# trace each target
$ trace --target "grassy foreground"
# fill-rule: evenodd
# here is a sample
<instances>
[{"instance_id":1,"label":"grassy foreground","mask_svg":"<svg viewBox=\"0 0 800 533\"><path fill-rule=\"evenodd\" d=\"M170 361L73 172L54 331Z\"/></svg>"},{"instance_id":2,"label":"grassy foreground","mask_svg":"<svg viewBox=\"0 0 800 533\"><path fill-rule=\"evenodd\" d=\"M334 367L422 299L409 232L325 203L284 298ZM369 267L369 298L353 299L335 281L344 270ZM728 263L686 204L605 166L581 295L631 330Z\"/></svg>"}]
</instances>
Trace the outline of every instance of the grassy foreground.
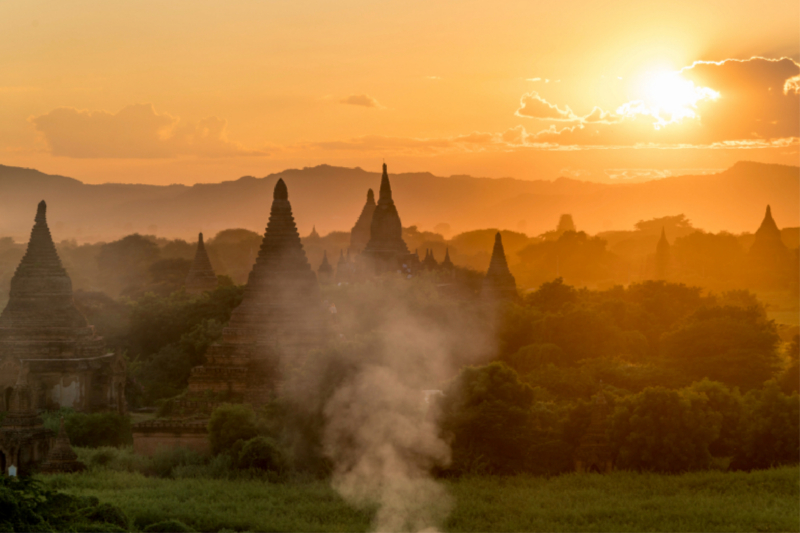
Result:
<instances>
[{"instance_id":1,"label":"grassy foreground","mask_svg":"<svg viewBox=\"0 0 800 533\"><path fill-rule=\"evenodd\" d=\"M445 482L455 501L455 508L441 528L447 531L800 531L800 469L795 466L749 473L700 472L674 476L617 472L608 475L572 474L549 479L526 476L508 477L477 477ZM272 484L257 480L228 480L195 478L175 479L149 478L137 473L93 469L85 473L42 477L48 486L76 495L91 496L122 507L138 529L173 517L200 531L367 531L373 514L351 508L324 482Z\"/></svg>"}]
</instances>

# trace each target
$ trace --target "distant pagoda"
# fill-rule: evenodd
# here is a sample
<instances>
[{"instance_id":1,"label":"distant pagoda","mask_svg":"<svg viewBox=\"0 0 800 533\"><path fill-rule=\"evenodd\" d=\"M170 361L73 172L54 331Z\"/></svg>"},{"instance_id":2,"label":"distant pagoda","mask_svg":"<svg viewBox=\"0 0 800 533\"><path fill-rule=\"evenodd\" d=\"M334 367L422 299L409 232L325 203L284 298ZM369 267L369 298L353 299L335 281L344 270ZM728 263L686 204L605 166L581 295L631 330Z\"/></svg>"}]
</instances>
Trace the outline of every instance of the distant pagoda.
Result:
<instances>
[{"instance_id":1,"label":"distant pagoda","mask_svg":"<svg viewBox=\"0 0 800 533\"><path fill-rule=\"evenodd\" d=\"M8 303L0 316L0 390L8 390L14 383L14 377L23 365L27 365L27 381L35 392L38 408L70 407L79 411L107 410L125 412L125 362L122 357L106 351L105 344L74 305L71 281L59 258L46 221L46 202L40 201L28 247L11 281Z\"/></svg>"},{"instance_id":2,"label":"distant pagoda","mask_svg":"<svg viewBox=\"0 0 800 533\"><path fill-rule=\"evenodd\" d=\"M446 252L445 257L441 264L441 268L444 270L452 270L456 267L455 266L452 262L449 253L449 248L446 248Z\"/></svg>"},{"instance_id":3,"label":"distant pagoda","mask_svg":"<svg viewBox=\"0 0 800 533\"><path fill-rule=\"evenodd\" d=\"M316 277L307 260L294 220L285 183L279 178L274 190L274 197L269 220L256 262L249 276L242 302L232 313L228 326L224 328L222 342L211 346L207 354L207 364L193 368L189 382L190 394L208 391L230 393L233 398L260 405L270 401L278 391L282 377L281 365L305 356L309 350L320 346L323 341L325 330L324 316Z\"/></svg>"},{"instance_id":4,"label":"distant pagoda","mask_svg":"<svg viewBox=\"0 0 800 533\"><path fill-rule=\"evenodd\" d=\"M791 254L781 238L781 232L772 216L771 209L768 204L763 221L755 234L755 239L747 255L746 266L748 282L756 286L764 288L775 288L785 285L793 280L796 284L797 276L796 256Z\"/></svg>"},{"instance_id":5,"label":"distant pagoda","mask_svg":"<svg viewBox=\"0 0 800 533\"><path fill-rule=\"evenodd\" d=\"M509 270L502 242L501 234L497 231L490 264L486 275L483 281L481 296L487 299L514 299L518 298L515 279Z\"/></svg>"},{"instance_id":6,"label":"distant pagoda","mask_svg":"<svg viewBox=\"0 0 800 533\"><path fill-rule=\"evenodd\" d=\"M425 258L423 262L422 261L422 266L427 270L434 270L438 269L439 265L434 256L432 250L427 249Z\"/></svg>"},{"instance_id":7,"label":"distant pagoda","mask_svg":"<svg viewBox=\"0 0 800 533\"><path fill-rule=\"evenodd\" d=\"M333 274L333 268L330 264L327 257L327 251L323 251L323 258L321 263L317 271L317 275L320 282L328 283L332 280Z\"/></svg>"},{"instance_id":8,"label":"distant pagoda","mask_svg":"<svg viewBox=\"0 0 800 533\"><path fill-rule=\"evenodd\" d=\"M393 201L391 187L388 177L387 167L384 162L378 202L373 215L370 228L370 238L363 252L363 256L370 262L375 273L379 273L396 270L409 253L406 243L402 240L402 227L399 215Z\"/></svg>"},{"instance_id":9,"label":"distant pagoda","mask_svg":"<svg viewBox=\"0 0 800 533\"><path fill-rule=\"evenodd\" d=\"M210 261L204 245L203 234L199 233L196 253L185 282L185 289L187 293L196 295L213 290L218 286L218 280Z\"/></svg>"},{"instance_id":10,"label":"distant pagoda","mask_svg":"<svg viewBox=\"0 0 800 533\"><path fill-rule=\"evenodd\" d=\"M771 212L771 208L768 204L763 221L755 234L755 240L749 252L751 256L758 257L767 260L783 259L788 250L781 237L781 232L774 220Z\"/></svg>"},{"instance_id":11,"label":"distant pagoda","mask_svg":"<svg viewBox=\"0 0 800 533\"><path fill-rule=\"evenodd\" d=\"M367 245L370 239L371 225L376 206L373 190L369 189L367 193L367 200L355 225L351 230L350 245L350 250L356 253L360 253Z\"/></svg>"},{"instance_id":12,"label":"distant pagoda","mask_svg":"<svg viewBox=\"0 0 800 533\"><path fill-rule=\"evenodd\" d=\"M657 280L666 280L669 274L671 259L671 247L666 237L665 230L662 226L661 236L656 246L655 261L655 272Z\"/></svg>"}]
</instances>

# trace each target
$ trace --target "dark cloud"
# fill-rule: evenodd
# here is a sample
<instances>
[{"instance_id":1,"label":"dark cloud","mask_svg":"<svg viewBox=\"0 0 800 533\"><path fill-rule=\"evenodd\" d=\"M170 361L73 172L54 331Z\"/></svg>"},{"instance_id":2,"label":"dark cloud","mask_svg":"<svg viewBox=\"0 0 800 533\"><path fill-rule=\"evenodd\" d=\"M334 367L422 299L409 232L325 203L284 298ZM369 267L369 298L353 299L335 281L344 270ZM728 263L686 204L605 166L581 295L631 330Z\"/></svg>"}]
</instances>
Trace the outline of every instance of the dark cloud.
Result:
<instances>
[{"instance_id":1,"label":"dark cloud","mask_svg":"<svg viewBox=\"0 0 800 533\"><path fill-rule=\"evenodd\" d=\"M339 101L343 104L353 105L372 108L380 108L382 107L376 99L370 96L365 94L359 95L351 95Z\"/></svg>"},{"instance_id":2,"label":"dark cloud","mask_svg":"<svg viewBox=\"0 0 800 533\"><path fill-rule=\"evenodd\" d=\"M215 117L206 118L195 124L184 123L178 118L165 113L159 115L151 104L134 104L126 107L115 114L104 111L87 111L64 107L55 109L46 114L30 119L38 131L42 133L53 155L77 158L166 158L184 155L207 157L220 157L250 155L267 155L262 152L247 150L226 139L226 121Z\"/></svg>"}]
</instances>

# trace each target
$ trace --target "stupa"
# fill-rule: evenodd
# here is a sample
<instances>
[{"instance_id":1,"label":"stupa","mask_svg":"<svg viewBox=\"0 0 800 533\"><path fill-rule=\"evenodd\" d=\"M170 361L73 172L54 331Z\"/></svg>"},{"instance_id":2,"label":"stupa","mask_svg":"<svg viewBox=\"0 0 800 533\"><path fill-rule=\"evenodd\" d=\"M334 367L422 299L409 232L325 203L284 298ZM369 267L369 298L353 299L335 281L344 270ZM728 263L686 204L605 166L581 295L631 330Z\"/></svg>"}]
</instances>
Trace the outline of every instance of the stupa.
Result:
<instances>
[{"instance_id":1,"label":"stupa","mask_svg":"<svg viewBox=\"0 0 800 533\"><path fill-rule=\"evenodd\" d=\"M356 253L363 251L370 239L371 225L376 206L373 190L369 189L367 193L367 200L355 225L351 230L350 245L350 250Z\"/></svg>"},{"instance_id":2,"label":"stupa","mask_svg":"<svg viewBox=\"0 0 800 533\"><path fill-rule=\"evenodd\" d=\"M372 217L370 229L370 238L362 254L369 263L374 273L378 273L397 270L402 261L410 255L406 244L402 238L402 227L399 215L393 200L386 164L384 162L379 195L379 199Z\"/></svg>"},{"instance_id":3,"label":"stupa","mask_svg":"<svg viewBox=\"0 0 800 533\"><path fill-rule=\"evenodd\" d=\"M763 221L755 234L755 239L747 255L746 267L749 281L757 286L766 287L776 287L784 285L792 278L796 281L797 277L797 270L792 268L792 257L787 247L783 242L780 231L772 216L771 209L768 204Z\"/></svg>"},{"instance_id":4,"label":"stupa","mask_svg":"<svg viewBox=\"0 0 800 533\"><path fill-rule=\"evenodd\" d=\"M0 424L0 474L5 475L10 475L9 468L14 467L18 476L30 473L34 467L46 457L50 449L52 431L45 429L42 420L38 416L31 388L27 381L28 365L22 364L19 369L14 386L8 396L8 411Z\"/></svg>"},{"instance_id":5,"label":"stupa","mask_svg":"<svg viewBox=\"0 0 800 533\"><path fill-rule=\"evenodd\" d=\"M423 262L422 261L422 266L427 270L434 270L438 269L439 265L434 256L432 250L428 249L426 252L426 256Z\"/></svg>"},{"instance_id":6,"label":"stupa","mask_svg":"<svg viewBox=\"0 0 800 533\"><path fill-rule=\"evenodd\" d=\"M321 263L317 271L318 280L322 283L328 283L332 280L333 272L333 268L330 264L327 257L327 251L323 251L323 258Z\"/></svg>"},{"instance_id":7,"label":"stupa","mask_svg":"<svg viewBox=\"0 0 800 533\"><path fill-rule=\"evenodd\" d=\"M122 357L106 351L105 344L74 305L71 281L59 258L46 221L46 203L42 200L39 204L27 250L12 278L8 302L0 317L0 390L4 391L3 398L5 404L14 378L24 364L34 401L41 408L70 407L80 411L112 410L125 412L125 362Z\"/></svg>"},{"instance_id":8,"label":"stupa","mask_svg":"<svg viewBox=\"0 0 800 533\"><path fill-rule=\"evenodd\" d=\"M60 423L58 434L55 440L55 444L51 447L46 459L41 465L39 469L41 473L49 474L56 473L70 473L82 471L86 468L84 464L78 460L77 455L72 448L64 427L64 420L62 416Z\"/></svg>"},{"instance_id":9,"label":"stupa","mask_svg":"<svg viewBox=\"0 0 800 533\"><path fill-rule=\"evenodd\" d=\"M501 234L497 232L490 264L482 285L481 297L488 299L514 299L518 298L515 279L509 270L502 242Z\"/></svg>"},{"instance_id":10,"label":"stupa","mask_svg":"<svg viewBox=\"0 0 800 533\"><path fill-rule=\"evenodd\" d=\"M610 442L606 433L606 422L608 411L608 405L602 390L595 397L590 424L575 453L575 467L577 472L587 472L606 473L611 471L613 467L613 458Z\"/></svg>"},{"instance_id":11,"label":"stupa","mask_svg":"<svg viewBox=\"0 0 800 533\"><path fill-rule=\"evenodd\" d=\"M307 260L294 220L285 183L280 178L275 187L270 217L256 262L249 276L242 302L232 313L228 326L224 328L222 342L211 346L207 353L207 364L193 368L189 382L190 393L200 393L206 391L223 392L258 406L270 401L278 391L281 379L281 366L306 355L308 351L321 345L325 334L325 318L316 277Z\"/></svg>"},{"instance_id":12,"label":"stupa","mask_svg":"<svg viewBox=\"0 0 800 533\"><path fill-rule=\"evenodd\" d=\"M188 294L201 294L206 291L214 290L218 284L218 280L210 261L204 245L203 234L199 233L196 253L185 282L185 289Z\"/></svg>"},{"instance_id":13,"label":"stupa","mask_svg":"<svg viewBox=\"0 0 800 533\"><path fill-rule=\"evenodd\" d=\"M453 264L449 255L449 248L446 248L446 252L445 257L441 264L441 266L443 270L453 270L456 266Z\"/></svg>"}]
</instances>

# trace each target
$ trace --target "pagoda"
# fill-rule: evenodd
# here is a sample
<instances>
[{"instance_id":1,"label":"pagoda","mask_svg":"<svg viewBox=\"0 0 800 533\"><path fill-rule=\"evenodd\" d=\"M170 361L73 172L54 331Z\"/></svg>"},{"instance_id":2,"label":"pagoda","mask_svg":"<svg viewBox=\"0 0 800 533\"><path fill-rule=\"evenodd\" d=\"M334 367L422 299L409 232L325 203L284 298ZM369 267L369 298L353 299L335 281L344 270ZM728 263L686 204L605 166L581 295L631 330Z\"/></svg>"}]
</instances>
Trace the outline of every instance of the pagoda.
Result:
<instances>
[{"instance_id":1,"label":"pagoda","mask_svg":"<svg viewBox=\"0 0 800 533\"><path fill-rule=\"evenodd\" d=\"M792 257L787 247L783 242L780 231L772 216L771 209L768 204L763 221L755 234L755 239L747 255L747 273L750 282L763 287L775 287L785 285L791 277L796 280L797 274L796 268L792 268Z\"/></svg>"},{"instance_id":2,"label":"pagoda","mask_svg":"<svg viewBox=\"0 0 800 533\"><path fill-rule=\"evenodd\" d=\"M666 237L665 230L662 226L661 236L656 246L655 261L655 272L657 280L666 280L669 273L671 259L671 255L670 251L671 247Z\"/></svg>"},{"instance_id":3,"label":"pagoda","mask_svg":"<svg viewBox=\"0 0 800 533\"><path fill-rule=\"evenodd\" d=\"M250 273L241 304L232 313L228 326L224 328L222 342L211 346L206 354L207 364L192 369L189 381L189 395L207 391L226 394L232 400L238 399L258 405L268 402L277 394L281 381L281 366L295 363L312 349L320 346L325 336L325 317L316 276L308 263L294 220L285 183L280 178L275 187L270 217L255 265Z\"/></svg>"},{"instance_id":4,"label":"pagoda","mask_svg":"<svg viewBox=\"0 0 800 533\"><path fill-rule=\"evenodd\" d=\"M317 271L317 275L320 283L328 283L332 280L333 274L333 268L330 264L327 257L327 251L323 251L323 258L321 263Z\"/></svg>"},{"instance_id":5,"label":"pagoda","mask_svg":"<svg viewBox=\"0 0 800 533\"><path fill-rule=\"evenodd\" d=\"M367 200L355 225L351 230L350 245L350 249L357 254L364 250L370 239L371 229L371 225L376 206L373 190L369 189L367 193Z\"/></svg>"},{"instance_id":6,"label":"pagoda","mask_svg":"<svg viewBox=\"0 0 800 533\"><path fill-rule=\"evenodd\" d=\"M446 248L446 252L445 257L441 264L441 269L449 271L454 270L455 266L452 262L449 253L449 248Z\"/></svg>"},{"instance_id":7,"label":"pagoda","mask_svg":"<svg viewBox=\"0 0 800 533\"><path fill-rule=\"evenodd\" d=\"M40 408L70 407L80 411L114 410L125 413L125 362L122 357L106 351L103 339L97 335L73 302L72 283L59 258L46 221L46 204L43 200L38 206L28 247L11 281L8 303L0 316L0 390L8 390L13 384L13 377L25 366L33 401Z\"/></svg>"},{"instance_id":8,"label":"pagoda","mask_svg":"<svg viewBox=\"0 0 800 533\"><path fill-rule=\"evenodd\" d=\"M199 233L196 253L185 282L185 289L187 293L198 295L208 291L214 290L218 284L218 280L210 261L204 245L203 234Z\"/></svg>"},{"instance_id":9,"label":"pagoda","mask_svg":"<svg viewBox=\"0 0 800 533\"><path fill-rule=\"evenodd\" d=\"M501 234L497 231L490 264L482 285L481 297L488 299L518 299L515 279L509 270L502 242Z\"/></svg>"},{"instance_id":10,"label":"pagoda","mask_svg":"<svg viewBox=\"0 0 800 533\"><path fill-rule=\"evenodd\" d=\"M401 221L392 197L391 186L388 177L387 167L384 162L379 194L379 199L372 217L370 228L370 238L362 254L371 265L373 272L379 274L383 272L397 270L402 261L410 255L406 244L402 238L402 228Z\"/></svg>"},{"instance_id":11,"label":"pagoda","mask_svg":"<svg viewBox=\"0 0 800 533\"><path fill-rule=\"evenodd\" d=\"M432 250L427 249L425 258L422 263L422 266L427 270L437 270L440 264L436 261Z\"/></svg>"},{"instance_id":12,"label":"pagoda","mask_svg":"<svg viewBox=\"0 0 800 533\"><path fill-rule=\"evenodd\" d=\"M606 428L608 412L608 405L602 390L595 396L590 423L575 453L575 468L577 472L585 472L606 473L611 471L613 467L613 457L611 445L606 432Z\"/></svg>"},{"instance_id":13,"label":"pagoda","mask_svg":"<svg viewBox=\"0 0 800 533\"><path fill-rule=\"evenodd\" d=\"M755 234L755 240L749 252L751 256L758 257L762 259L769 260L783 259L788 250L781 237L781 232L774 220L772 215L770 206L768 204L763 221Z\"/></svg>"}]
</instances>

